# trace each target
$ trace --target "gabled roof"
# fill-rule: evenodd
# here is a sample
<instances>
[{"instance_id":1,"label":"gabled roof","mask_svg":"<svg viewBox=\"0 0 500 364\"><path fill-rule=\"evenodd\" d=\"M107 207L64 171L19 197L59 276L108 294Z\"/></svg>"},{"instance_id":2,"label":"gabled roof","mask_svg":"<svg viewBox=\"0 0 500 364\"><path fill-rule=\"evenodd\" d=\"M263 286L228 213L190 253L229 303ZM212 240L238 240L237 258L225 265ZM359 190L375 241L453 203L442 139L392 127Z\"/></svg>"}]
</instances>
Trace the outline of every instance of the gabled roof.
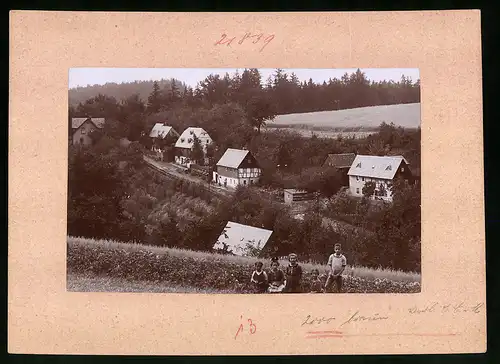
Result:
<instances>
[{"instance_id":1,"label":"gabled roof","mask_svg":"<svg viewBox=\"0 0 500 364\"><path fill-rule=\"evenodd\" d=\"M82 124L88 120L92 122L97 128L101 128L104 126L105 120L104 118L72 118L72 129L78 129Z\"/></svg>"},{"instance_id":2,"label":"gabled roof","mask_svg":"<svg viewBox=\"0 0 500 364\"><path fill-rule=\"evenodd\" d=\"M328 154L328 155L323 166L325 167L330 166L338 168L347 168L351 166L356 156L354 153L344 153L342 154Z\"/></svg>"},{"instance_id":3,"label":"gabled roof","mask_svg":"<svg viewBox=\"0 0 500 364\"><path fill-rule=\"evenodd\" d=\"M194 135L201 141L205 143L202 144L205 145L207 140L211 141L211 139L207 132L203 128L197 127L189 127L183 131L183 132L179 137L174 147L181 148L185 148L189 149L193 147L194 141Z\"/></svg>"},{"instance_id":4,"label":"gabled roof","mask_svg":"<svg viewBox=\"0 0 500 364\"><path fill-rule=\"evenodd\" d=\"M379 156L357 155L352 164L348 172L348 175L367 177L386 179L393 179L402 161L409 164L403 156Z\"/></svg>"},{"instance_id":5,"label":"gabled roof","mask_svg":"<svg viewBox=\"0 0 500 364\"><path fill-rule=\"evenodd\" d=\"M149 135L150 137L157 138L164 138L168 135L171 130L176 131L170 126L165 125L162 123L156 123L153 127Z\"/></svg>"},{"instance_id":6,"label":"gabled roof","mask_svg":"<svg viewBox=\"0 0 500 364\"><path fill-rule=\"evenodd\" d=\"M242 150L238 149L228 148L220 159L216 165L218 166L222 166L232 168L238 168L250 151L246 150Z\"/></svg>"},{"instance_id":7,"label":"gabled roof","mask_svg":"<svg viewBox=\"0 0 500 364\"><path fill-rule=\"evenodd\" d=\"M244 256L246 252L247 244L248 244L255 248L262 248L265 246L273 232L273 231L237 223L229 221L223 230L213 247L215 249L224 249L224 244L228 245L228 251L236 255Z\"/></svg>"}]
</instances>

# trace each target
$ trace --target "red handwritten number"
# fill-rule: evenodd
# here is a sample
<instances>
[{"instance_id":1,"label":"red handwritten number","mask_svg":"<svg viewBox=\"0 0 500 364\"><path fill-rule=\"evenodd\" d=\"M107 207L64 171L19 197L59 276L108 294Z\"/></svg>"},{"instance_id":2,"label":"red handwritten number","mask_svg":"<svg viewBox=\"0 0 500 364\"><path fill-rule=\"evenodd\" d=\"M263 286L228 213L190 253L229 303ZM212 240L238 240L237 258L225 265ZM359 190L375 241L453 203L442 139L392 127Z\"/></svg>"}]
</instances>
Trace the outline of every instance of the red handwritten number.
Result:
<instances>
[{"instance_id":1,"label":"red handwritten number","mask_svg":"<svg viewBox=\"0 0 500 364\"><path fill-rule=\"evenodd\" d=\"M236 331L235 339L236 339L239 333L243 331L243 324L240 324L240 325L237 332Z\"/></svg>"},{"instance_id":2,"label":"red handwritten number","mask_svg":"<svg viewBox=\"0 0 500 364\"><path fill-rule=\"evenodd\" d=\"M256 326L252 321L251 319L248 319L248 321L250 328L250 333L253 334L256 332Z\"/></svg>"},{"instance_id":3,"label":"red handwritten number","mask_svg":"<svg viewBox=\"0 0 500 364\"><path fill-rule=\"evenodd\" d=\"M255 334L256 330L256 326L253 322L252 319L248 319L249 330L250 334ZM244 331L244 325L242 324L241 323L236 333L234 338L236 339L239 334L239 333Z\"/></svg>"}]
</instances>

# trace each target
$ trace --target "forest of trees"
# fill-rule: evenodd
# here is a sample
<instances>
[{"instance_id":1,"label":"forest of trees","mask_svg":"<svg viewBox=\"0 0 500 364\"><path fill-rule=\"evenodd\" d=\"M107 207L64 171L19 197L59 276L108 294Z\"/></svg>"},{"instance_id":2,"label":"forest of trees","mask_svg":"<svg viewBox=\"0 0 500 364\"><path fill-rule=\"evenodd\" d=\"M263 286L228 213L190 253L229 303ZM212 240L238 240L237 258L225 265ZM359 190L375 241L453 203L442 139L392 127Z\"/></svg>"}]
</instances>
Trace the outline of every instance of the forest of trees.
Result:
<instances>
[{"instance_id":1,"label":"forest of trees","mask_svg":"<svg viewBox=\"0 0 500 364\"><path fill-rule=\"evenodd\" d=\"M336 172L321 167L328 153L353 153L378 155L401 154L408 160L412 171L418 172L420 165L420 129L410 130L382 123L377 133L361 139L347 138L325 139L316 137L306 138L290 131L276 130L264 133L258 132L262 122L280 112L313 111L320 106L319 101L299 104L290 103L286 93L293 88L292 76L278 69L267 85L262 85L258 70L250 69L232 77L208 76L194 91L188 87L183 90L179 83L173 82L165 89L154 81L145 102L137 93L122 100L100 94L69 108L69 118L89 116L107 118L104 129L93 133L94 145L84 148L69 146L69 163L68 234L128 241L133 240L154 244L205 250L209 250L228 219L273 230L273 237L267 249L280 254L292 249L301 254L304 259L314 259L331 250L332 242L341 241L355 264L391 267L408 270L420 270L420 185L396 184L395 203L372 206L365 199L353 200L341 194L339 177ZM187 126L200 126L207 130L215 142L209 150L209 158L214 164L228 147L249 148L264 169L260 186L278 191L284 187L299 187L314 191L329 199L327 206L317 206L309 211L303 221L298 221L279 203L263 198L250 189L240 189L230 201L220 201L202 188L183 181L166 181L144 166L142 156L150 146L149 132L154 122L166 122L180 132ZM359 71L339 81L343 92L333 93L335 80L324 85L298 85L296 97L304 100L311 90L343 96L340 107L347 107L349 90L363 90L359 99L352 95L352 105L365 106L367 102L385 102L383 97L391 95L387 100L403 102L419 102L419 85L389 82L371 83ZM154 212L180 195L193 198L210 213L197 216L182 224L176 211L170 211L159 218ZM367 235L351 232L340 233L320 222L324 216L343 221L373 233ZM394 257L403 253L409 258L400 262ZM126 137L133 143L125 146L119 142ZM379 95L377 100L368 95Z\"/></svg>"}]
</instances>

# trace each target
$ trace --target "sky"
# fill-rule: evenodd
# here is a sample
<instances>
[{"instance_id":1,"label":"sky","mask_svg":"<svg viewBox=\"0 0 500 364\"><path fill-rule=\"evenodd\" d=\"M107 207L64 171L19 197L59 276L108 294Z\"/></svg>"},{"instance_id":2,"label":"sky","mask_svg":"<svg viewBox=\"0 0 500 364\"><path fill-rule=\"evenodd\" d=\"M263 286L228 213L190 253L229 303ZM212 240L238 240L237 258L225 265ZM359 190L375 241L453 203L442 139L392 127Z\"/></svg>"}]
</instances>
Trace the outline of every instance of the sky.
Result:
<instances>
[{"instance_id":1,"label":"sky","mask_svg":"<svg viewBox=\"0 0 500 364\"><path fill-rule=\"evenodd\" d=\"M227 72L232 76L237 68L129 68L72 68L69 72L69 88L98 84L100 85L110 82L120 83L126 82L167 79L175 78L194 88L198 82L202 80L210 74L218 74L223 75ZM373 81L390 80L399 81L403 74L415 83L419 78L419 70L411 68L402 68L370 69L360 69L365 73L367 78ZM352 73L356 71L356 68L352 69L283 69L288 73L295 72L300 81L307 81L310 77L316 83L321 83L331 78L341 78L344 73ZM258 69L261 73L263 82L272 74L274 73L275 69L263 69ZM243 68L238 70L242 72Z\"/></svg>"}]
</instances>

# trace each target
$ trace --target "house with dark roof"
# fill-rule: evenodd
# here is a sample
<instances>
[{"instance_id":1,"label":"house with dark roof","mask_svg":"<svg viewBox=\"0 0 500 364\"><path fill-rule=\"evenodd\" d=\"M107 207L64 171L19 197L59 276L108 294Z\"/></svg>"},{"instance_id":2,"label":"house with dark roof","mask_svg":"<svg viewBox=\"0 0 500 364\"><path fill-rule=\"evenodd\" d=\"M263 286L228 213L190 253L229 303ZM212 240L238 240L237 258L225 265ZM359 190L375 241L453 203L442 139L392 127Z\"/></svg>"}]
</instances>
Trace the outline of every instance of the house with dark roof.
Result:
<instances>
[{"instance_id":1,"label":"house with dark roof","mask_svg":"<svg viewBox=\"0 0 500 364\"><path fill-rule=\"evenodd\" d=\"M349 181L348 172L356 156L354 153L343 153L341 154L328 154L328 155L323 165L324 168L334 168L338 170L341 174L341 180L343 186L349 186Z\"/></svg>"},{"instance_id":2,"label":"house with dark roof","mask_svg":"<svg viewBox=\"0 0 500 364\"><path fill-rule=\"evenodd\" d=\"M251 153L247 150L228 148L220 159L216 165L216 169L213 173L213 181L218 184L227 187L231 187L235 188L239 185L252 185L258 182L262 172L257 161Z\"/></svg>"},{"instance_id":3,"label":"house with dark roof","mask_svg":"<svg viewBox=\"0 0 500 364\"><path fill-rule=\"evenodd\" d=\"M348 172L349 180L349 190L352 195L360 197L363 196L363 188L367 182L375 182L375 191L371 198L375 199L379 199L388 201L392 201L391 183L395 178L399 177L412 181L412 174L407 161L403 156L381 156L357 155Z\"/></svg>"},{"instance_id":4,"label":"house with dark roof","mask_svg":"<svg viewBox=\"0 0 500 364\"><path fill-rule=\"evenodd\" d=\"M105 122L105 118L92 118L88 117L86 118L72 118L71 122L72 132L72 144L77 145L75 144L84 145L88 145L92 144L91 133L96 130L103 129Z\"/></svg>"}]
</instances>

